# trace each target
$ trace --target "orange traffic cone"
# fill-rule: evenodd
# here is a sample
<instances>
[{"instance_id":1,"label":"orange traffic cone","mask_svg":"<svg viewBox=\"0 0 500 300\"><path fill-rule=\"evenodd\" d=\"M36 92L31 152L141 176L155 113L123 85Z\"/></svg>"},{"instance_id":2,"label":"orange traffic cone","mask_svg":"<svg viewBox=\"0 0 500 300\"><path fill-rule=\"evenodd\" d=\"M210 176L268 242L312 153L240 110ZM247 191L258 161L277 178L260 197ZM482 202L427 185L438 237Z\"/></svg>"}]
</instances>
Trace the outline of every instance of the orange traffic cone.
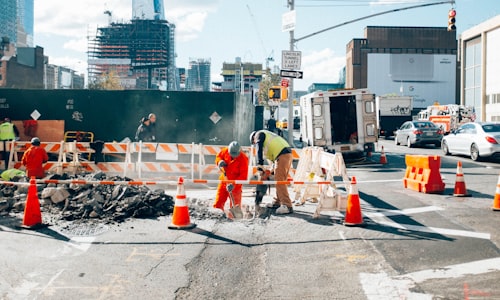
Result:
<instances>
[{"instance_id":1,"label":"orange traffic cone","mask_svg":"<svg viewBox=\"0 0 500 300\"><path fill-rule=\"evenodd\" d=\"M462 170L462 166L461 161L458 161L457 164L456 179L453 196L460 197L466 197L471 195L467 194L466 187Z\"/></svg>"},{"instance_id":2,"label":"orange traffic cone","mask_svg":"<svg viewBox=\"0 0 500 300\"><path fill-rule=\"evenodd\" d=\"M171 224L167 227L170 229L190 229L196 226L196 225L190 222L189 210L188 206L184 187L183 182L183 177L179 177L178 181L177 192L173 213Z\"/></svg>"},{"instance_id":3,"label":"orange traffic cone","mask_svg":"<svg viewBox=\"0 0 500 300\"><path fill-rule=\"evenodd\" d=\"M38 194L35 177L31 177L30 184L28 189L28 193L24 210L24 214L22 227L29 229L34 229L38 228L43 225L42 223L42 219Z\"/></svg>"},{"instance_id":4,"label":"orange traffic cone","mask_svg":"<svg viewBox=\"0 0 500 300\"><path fill-rule=\"evenodd\" d=\"M346 210L344 223L343 224L347 226L354 226L363 224L363 219L361 211L359 195L357 190L355 177L353 177L351 183L347 201L347 205Z\"/></svg>"},{"instance_id":5,"label":"orange traffic cone","mask_svg":"<svg viewBox=\"0 0 500 300\"><path fill-rule=\"evenodd\" d=\"M491 209L495 211L500 211L500 175L497 183L496 190L494 198L493 205Z\"/></svg>"},{"instance_id":6,"label":"orange traffic cone","mask_svg":"<svg viewBox=\"0 0 500 300\"><path fill-rule=\"evenodd\" d=\"M387 164L388 162L387 163L387 158L384 151L384 146L382 146L381 151L380 162L378 163L383 164Z\"/></svg>"}]
</instances>

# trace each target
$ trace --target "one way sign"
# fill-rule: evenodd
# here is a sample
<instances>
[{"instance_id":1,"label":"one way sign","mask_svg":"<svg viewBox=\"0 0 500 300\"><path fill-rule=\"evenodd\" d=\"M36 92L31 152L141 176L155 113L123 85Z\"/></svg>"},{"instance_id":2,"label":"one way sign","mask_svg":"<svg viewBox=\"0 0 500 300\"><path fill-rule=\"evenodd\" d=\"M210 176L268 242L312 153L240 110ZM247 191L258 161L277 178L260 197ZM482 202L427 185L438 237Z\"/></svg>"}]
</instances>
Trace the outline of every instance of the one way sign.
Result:
<instances>
[{"instance_id":1,"label":"one way sign","mask_svg":"<svg viewBox=\"0 0 500 300\"><path fill-rule=\"evenodd\" d=\"M303 71L285 70L280 70L280 76L283 77L293 78L298 79L302 79L303 77Z\"/></svg>"}]
</instances>

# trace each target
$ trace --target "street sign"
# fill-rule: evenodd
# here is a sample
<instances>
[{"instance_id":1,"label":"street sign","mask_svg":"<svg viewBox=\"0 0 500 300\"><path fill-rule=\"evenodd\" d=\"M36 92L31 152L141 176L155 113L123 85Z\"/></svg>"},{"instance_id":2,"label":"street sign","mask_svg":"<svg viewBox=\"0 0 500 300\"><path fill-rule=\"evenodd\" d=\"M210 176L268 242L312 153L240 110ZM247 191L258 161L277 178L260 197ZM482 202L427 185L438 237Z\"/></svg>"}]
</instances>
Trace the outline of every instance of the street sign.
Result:
<instances>
[{"instance_id":1,"label":"street sign","mask_svg":"<svg viewBox=\"0 0 500 300\"><path fill-rule=\"evenodd\" d=\"M296 70L301 69L301 51L287 51L283 50L282 53L282 69L291 70Z\"/></svg>"},{"instance_id":2,"label":"street sign","mask_svg":"<svg viewBox=\"0 0 500 300\"><path fill-rule=\"evenodd\" d=\"M280 70L280 76L283 77L293 78L298 79L302 79L303 77L303 71L285 70Z\"/></svg>"},{"instance_id":3,"label":"street sign","mask_svg":"<svg viewBox=\"0 0 500 300\"><path fill-rule=\"evenodd\" d=\"M281 79L281 86L286 87L290 86L289 85L289 80L285 78Z\"/></svg>"},{"instance_id":4,"label":"street sign","mask_svg":"<svg viewBox=\"0 0 500 300\"><path fill-rule=\"evenodd\" d=\"M282 32L284 32L291 31L295 29L296 18L296 14L295 10L284 13L282 16Z\"/></svg>"}]
</instances>

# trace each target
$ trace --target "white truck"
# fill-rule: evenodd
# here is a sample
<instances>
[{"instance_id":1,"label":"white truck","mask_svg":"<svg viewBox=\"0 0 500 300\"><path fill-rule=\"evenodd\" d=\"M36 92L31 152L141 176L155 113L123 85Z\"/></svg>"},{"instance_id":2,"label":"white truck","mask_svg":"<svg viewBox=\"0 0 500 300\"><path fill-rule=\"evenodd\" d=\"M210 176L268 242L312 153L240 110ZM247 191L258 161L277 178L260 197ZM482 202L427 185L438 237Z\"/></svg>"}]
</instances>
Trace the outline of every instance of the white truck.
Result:
<instances>
[{"instance_id":1,"label":"white truck","mask_svg":"<svg viewBox=\"0 0 500 300\"><path fill-rule=\"evenodd\" d=\"M301 113L301 123L300 130L302 141L305 146L314 146L323 147L326 151L335 153L336 152L341 153L346 161L361 160L365 158L367 153L373 152L378 139L378 135L376 113L375 96L366 89L343 89L345 90L322 91L318 91L305 95L300 98Z\"/></svg>"},{"instance_id":2,"label":"white truck","mask_svg":"<svg viewBox=\"0 0 500 300\"><path fill-rule=\"evenodd\" d=\"M379 132L379 136L389 137L394 136L394 131L402 124L407 121L412 121L413 97L409 96L383 95L385 96L376 96L377 118L377 125Z\"/></svg>"}]
</instances>

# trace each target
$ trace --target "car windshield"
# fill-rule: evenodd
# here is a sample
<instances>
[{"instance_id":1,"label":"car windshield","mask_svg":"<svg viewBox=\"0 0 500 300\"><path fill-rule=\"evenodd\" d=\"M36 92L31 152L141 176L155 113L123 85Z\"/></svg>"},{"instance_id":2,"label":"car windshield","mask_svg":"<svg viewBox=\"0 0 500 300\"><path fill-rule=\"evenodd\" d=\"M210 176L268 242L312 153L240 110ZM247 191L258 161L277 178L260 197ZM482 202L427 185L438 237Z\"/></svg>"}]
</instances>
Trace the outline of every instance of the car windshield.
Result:
<instances>
[{"instance_id":1,"label":"car windshield","mask_svg":"<svg viewBox=\"0 0 500 300\"><path fill-rule=\"evenodd\" d=\"M482 125L483 130L486 132L500 132L500 124L485 124L487 125Z\"/></svg>"}]
</instances>

